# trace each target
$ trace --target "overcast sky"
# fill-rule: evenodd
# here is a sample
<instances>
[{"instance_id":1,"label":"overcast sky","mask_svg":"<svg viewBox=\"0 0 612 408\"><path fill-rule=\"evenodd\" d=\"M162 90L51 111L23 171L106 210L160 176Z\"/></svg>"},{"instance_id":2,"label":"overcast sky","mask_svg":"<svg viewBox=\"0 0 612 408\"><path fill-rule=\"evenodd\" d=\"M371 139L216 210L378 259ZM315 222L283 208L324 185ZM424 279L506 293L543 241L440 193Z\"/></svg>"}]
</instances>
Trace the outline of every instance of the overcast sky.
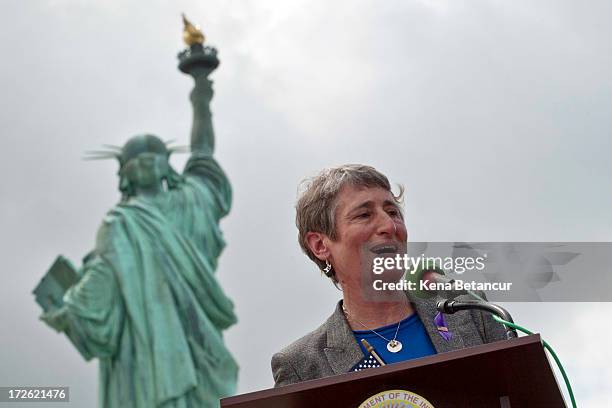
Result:
<instances>
[{"instance_id":1,"label":"overcast sky","mask_svg":"<svg viewBox=\"0 0 612 408\"><path fill-rule=\"evenodd\" d=\"M241 365L239 392L271 387L270 355L325 321L340 294L299 251L293 219L296 188L300 180L324 167L349 162L370 163L406 188L406 220L411 240L448 241L611 241L612 123L612 4L608 1L511 1L407 0L395 1L263 0L241 1L11 0L1 2L0 126L3 139L1 237L4 281L0 295L0 385L70 385L72 402L67 407L93 406L96 398L97 362L85 363L66 338L37 321L40 311L30 292L60 252L77 263L93 247L95 234L104 214L118 201L116 162L82 162L82 153L106 143L122 144L135 133L150 132L186 145L192 121L188 96L193 80L176 70L176 55L181 49L181 11L203 27L208 43L218 48L221 65L214 75L215 96L212 107L217 138L216 156L229 175L235 191L233 209L222 225L228 245L220 260L218 276L236 306L240 322L226 333L227 343ZM538 332L554 346L567 368L581 407L604 407L612 389L611 327L601 320L612 312L611 304L514 304L507 304L517 322ZM172 164L181 169L186 157L176 156Z\"/></svg>"}]
</instances>

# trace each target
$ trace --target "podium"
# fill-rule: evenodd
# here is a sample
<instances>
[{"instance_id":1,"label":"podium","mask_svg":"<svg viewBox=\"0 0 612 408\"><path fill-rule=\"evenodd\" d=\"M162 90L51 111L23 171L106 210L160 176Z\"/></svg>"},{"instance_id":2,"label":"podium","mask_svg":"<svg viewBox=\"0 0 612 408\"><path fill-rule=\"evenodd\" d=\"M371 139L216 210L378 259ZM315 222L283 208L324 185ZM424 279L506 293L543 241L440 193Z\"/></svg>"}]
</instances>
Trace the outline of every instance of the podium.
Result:
<instances>
[{"instance_id":1,"label":"podium","mask_svg":"<svg viewBox=\"0 0 612 408\"><path fill-rule=\"evenodd\" d=\"M542 345L540 336L536 334L435 355L376 368L308 381L277 388L269 389L221 399L221 408L259 408L280 407L287 408L340 407L353 408L368 407L471 408L566 407L565 403Z\"/></svg>"}]
</instances>

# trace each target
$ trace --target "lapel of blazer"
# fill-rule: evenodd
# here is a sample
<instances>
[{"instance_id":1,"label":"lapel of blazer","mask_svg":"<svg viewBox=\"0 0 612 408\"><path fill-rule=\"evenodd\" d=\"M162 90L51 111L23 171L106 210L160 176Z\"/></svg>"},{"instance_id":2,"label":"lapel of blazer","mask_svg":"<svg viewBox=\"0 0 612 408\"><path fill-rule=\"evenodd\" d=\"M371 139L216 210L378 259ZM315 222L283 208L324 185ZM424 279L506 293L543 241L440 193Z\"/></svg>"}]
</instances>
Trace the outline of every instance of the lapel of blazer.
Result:
<instances>
[{"instance_id":1,"label":"lapel of blazer","mask_svg":"<svg viewBox=\"0 0 612 408\"><path fill-rule=\"evenodd\" d=\"M324 352L334 374L341 374L349 372L364 356L359 345L357 343L351 329L346 320L341 308L341 301L339 301L331 317L326 321L327 331L327 343Z\"/></svg>"},{"instance_id":2,"label":"lapel of blazer","mask_svg":"<svg viewBox=\"0 0 612 408\"><path fill-rule=\"evenodd\" d=\"M438 353L446 352L482 344L481 339L473 334L477 333L477 329L468 312L461 312L451 315L445 314L444 317L448 330L452 335L451 339L446 340L440 335L434 322L434 318L438 312L436 306L437 302L443 299L439 297L425 298L421 298L414 296L411 292L406 292L406 294L416 310L435 348Z\"/></svg>"}]
</instances>

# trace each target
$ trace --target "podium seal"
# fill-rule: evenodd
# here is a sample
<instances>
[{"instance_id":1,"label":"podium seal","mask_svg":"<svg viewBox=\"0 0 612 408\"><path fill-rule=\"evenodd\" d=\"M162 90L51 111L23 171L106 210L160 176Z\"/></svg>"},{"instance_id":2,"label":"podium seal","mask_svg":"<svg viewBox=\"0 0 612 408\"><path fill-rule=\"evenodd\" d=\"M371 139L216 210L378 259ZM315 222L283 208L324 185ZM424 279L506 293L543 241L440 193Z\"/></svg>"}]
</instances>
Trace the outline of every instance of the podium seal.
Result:
<instances>
[{"instance_id":1,"label":"podium seal","mask_svg":"<svg viewBox=\"0 0 612 408\"><path fill-rule=\"evenodd\" d=\"M421 396L412 392L405 390L387 390L374 395L365 400L358 408L434 408L431 403Z\"/></svg>"}]
</instances>

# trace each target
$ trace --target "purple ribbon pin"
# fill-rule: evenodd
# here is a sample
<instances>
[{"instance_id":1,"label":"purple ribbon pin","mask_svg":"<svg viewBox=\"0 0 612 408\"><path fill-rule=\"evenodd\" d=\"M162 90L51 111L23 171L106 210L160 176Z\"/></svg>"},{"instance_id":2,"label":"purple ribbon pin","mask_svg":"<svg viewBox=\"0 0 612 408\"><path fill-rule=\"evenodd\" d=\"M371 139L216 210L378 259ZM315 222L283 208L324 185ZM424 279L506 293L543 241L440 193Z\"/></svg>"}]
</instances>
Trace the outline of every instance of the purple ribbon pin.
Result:
<instances>
[{"instance_id":1,"label":"purple ribbon pin","mask_svg":"<svg viewBox=\"0 0 612 408\"><path fill-rule=\"evenodd\" d=\"M444 315L440 312L438 312L434 318L434 324L435 324L438 331L438 332L444 340L449 341L452 337L452 333L449 331L445 321Z\"/></svg>"}]
</instances>

